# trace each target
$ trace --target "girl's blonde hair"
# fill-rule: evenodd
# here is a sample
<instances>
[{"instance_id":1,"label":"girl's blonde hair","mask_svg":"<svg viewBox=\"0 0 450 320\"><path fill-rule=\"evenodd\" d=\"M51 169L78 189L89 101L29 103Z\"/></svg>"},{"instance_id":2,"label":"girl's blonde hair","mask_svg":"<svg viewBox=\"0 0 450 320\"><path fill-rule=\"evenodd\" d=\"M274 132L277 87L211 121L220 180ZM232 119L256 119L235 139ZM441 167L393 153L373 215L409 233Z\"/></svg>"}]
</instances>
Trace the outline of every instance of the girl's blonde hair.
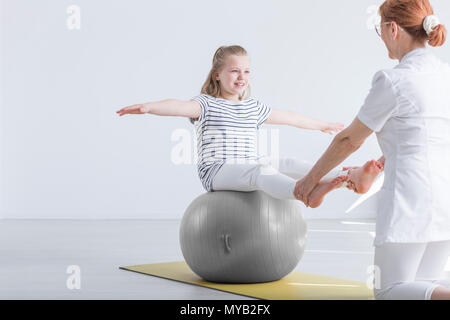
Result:
<instances>
[{"instance_id":1,"label":"girl's blonde hair","mask_svg":"<svg viewBox=\"0 0 450 320\"><path fill-rule=\"evenodd\" d=\"M221 96L221 90L219 81L215 79L216 73L220 72L223 67L224 67L226 58L231 55L246 56L248 55L247 51L242 47L237 45L231 46L222 46L216 50L213 59L212 63L212 67L205 82L202 87L201 92L203 94L207 94L216 98ZM244 91L243 95L239 97L239 100L244 100L250 98L250 85L248 85L246 91Z\"/></svg>"}]
</instances>

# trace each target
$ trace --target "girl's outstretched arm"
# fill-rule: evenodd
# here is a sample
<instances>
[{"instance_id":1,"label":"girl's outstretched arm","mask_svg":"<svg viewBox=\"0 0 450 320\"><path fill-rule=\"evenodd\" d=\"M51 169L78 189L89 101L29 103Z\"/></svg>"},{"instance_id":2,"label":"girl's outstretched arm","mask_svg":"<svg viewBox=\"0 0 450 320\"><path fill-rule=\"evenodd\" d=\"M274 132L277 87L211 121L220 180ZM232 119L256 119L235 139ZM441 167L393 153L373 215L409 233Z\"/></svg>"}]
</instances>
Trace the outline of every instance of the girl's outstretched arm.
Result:
<instances>
[{"instance_id":1,"label":"girl's outstretched arm","mask_svg":"<svg viewBox=\"0 0 450 320\"><path fill-rule=\"evenodd\" d=\"M279 110L273 109L265 123L269 124L288 125L293 126L298 128L314 130L319 130L323 132L332 134L334 132L338 132L344 129L344 124L338 123L332 123L320 120L315 119L302 115L298 112L286 110Z\"/></svg>"},{"instance_id":2,"label":"girl's outstretched arm","mask_svg":"<svg viewBox=\"0 0 450 320\"><path fill-rule=\"evenodd\" d=\"M144 114L148 113L161 116L171 116L186 117L196 119L201 115L201 108L199 103L195 100L185 101L173 99L169 99L157 102L152 102L141 104L136 104L131 106L125 107L115 112L121 116L127 114Z\"/></svg>"}]
</instances>

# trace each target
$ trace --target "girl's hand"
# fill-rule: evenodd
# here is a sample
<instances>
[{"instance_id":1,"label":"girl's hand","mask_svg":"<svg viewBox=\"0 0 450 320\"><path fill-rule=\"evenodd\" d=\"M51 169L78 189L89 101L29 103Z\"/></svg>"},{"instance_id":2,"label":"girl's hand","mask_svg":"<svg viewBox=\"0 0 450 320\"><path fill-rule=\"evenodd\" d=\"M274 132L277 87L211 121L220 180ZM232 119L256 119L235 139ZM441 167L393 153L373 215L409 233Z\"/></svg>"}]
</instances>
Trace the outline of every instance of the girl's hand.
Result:
<instances>
[{"instance_id":1,"label":"girl's hand","mask_svg":"<svg viewBox=\"0 0 450 320\"><path fill-rule=\"evenodd\" d=\"M339 132L343 130L345 126L344 124L338 123L326 123L326 125L321 129L319 130L325 133L333 134L335 132Z\"/></svg>"},{"instance_id":2,"label":"girl's hand","mask_svg":"<svg viewBox=\"0 0 450 320\"><path fill-rule=\"evenodd\" d=\"M142 114L149 113L150 109L150 108L148 104L134 104L136 105L129 106L121 109L121 110L115 112L121 116L125 114Z\"/></svg>"}]
</instances>

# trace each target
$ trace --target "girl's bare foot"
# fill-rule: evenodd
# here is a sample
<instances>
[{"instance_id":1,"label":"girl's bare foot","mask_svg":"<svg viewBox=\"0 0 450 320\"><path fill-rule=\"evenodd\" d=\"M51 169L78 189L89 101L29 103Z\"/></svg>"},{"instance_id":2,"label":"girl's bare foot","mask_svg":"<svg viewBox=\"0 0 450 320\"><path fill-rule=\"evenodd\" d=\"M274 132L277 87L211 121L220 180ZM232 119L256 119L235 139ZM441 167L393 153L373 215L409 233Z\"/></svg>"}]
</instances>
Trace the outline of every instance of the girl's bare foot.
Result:
<instances>
[{"instance_id":1,"label":"girl's bare foot","mask_svg":"<svg viewBox=\"0 0 450 320\"><path fill-rule=\"evenodd\" d=\"M351 183L352 188L356 193L361 194L368 192L373 183L379 174L383 171L384 167L382 163L375 160L372 160L367 162L364 166L358 168L354 168L349 170L349 183Z\"/></svg>"},{"instance_id":2,"label":"girl's bare foot","mask_svg":"<svg viewBox=\"0 0 450 320\"><path fill-rule=\"evenodd\" d=\"M318 185L314 188L309 197L308 202L308 206L312 208L316 208L321 205L322 202L325 195L331 191L342 186L344 182L348 180L348 176L342 176L332 179L327 179L320 181Z\"/></svg>"}]
</instances>

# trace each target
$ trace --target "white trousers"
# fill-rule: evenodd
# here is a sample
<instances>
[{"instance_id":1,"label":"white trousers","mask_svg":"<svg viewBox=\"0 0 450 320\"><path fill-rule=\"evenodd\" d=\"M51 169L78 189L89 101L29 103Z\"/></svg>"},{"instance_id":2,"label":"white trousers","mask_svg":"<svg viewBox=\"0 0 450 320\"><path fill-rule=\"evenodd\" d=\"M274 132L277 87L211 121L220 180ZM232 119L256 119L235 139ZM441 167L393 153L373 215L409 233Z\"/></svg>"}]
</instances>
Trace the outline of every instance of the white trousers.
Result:
<instances>
[{"instance_id":1,"label":"white trousers","mask_svg":"<svg viewBox=\"0 0 450 320\"><path fill-rule=\"evenodd\" d=\"M213 179L212 187L213 191L228 190L248 192L251 191L261 190L275 198L295 200L294 191L297 181L306 176L312 168L313 164L303 161L288 158L280 159L265 157L258 160L251 160L244 163L240 163L236 160L227 162L222 166ZM339 170L333 170L323 178L334 178L340 175L344 175L347 173Z\"/></svg>"},{"instance_id":2,"label":"white trousers","mask_svg":"<svg viewBox=\"0 0 450 320\"><path fill-rule=\"evenodd\" d=\"M374 263L376 267L374 277L374 293L376 299L385 300L429 300L434 289L439 286L450 288L450 281L444 279L444 270L450 254L450 241L439 241L441 242L418 243L386 243L375 247L375 254ZM377 272L379 277L377 282Z\"/></svg>"}]
</instances>

